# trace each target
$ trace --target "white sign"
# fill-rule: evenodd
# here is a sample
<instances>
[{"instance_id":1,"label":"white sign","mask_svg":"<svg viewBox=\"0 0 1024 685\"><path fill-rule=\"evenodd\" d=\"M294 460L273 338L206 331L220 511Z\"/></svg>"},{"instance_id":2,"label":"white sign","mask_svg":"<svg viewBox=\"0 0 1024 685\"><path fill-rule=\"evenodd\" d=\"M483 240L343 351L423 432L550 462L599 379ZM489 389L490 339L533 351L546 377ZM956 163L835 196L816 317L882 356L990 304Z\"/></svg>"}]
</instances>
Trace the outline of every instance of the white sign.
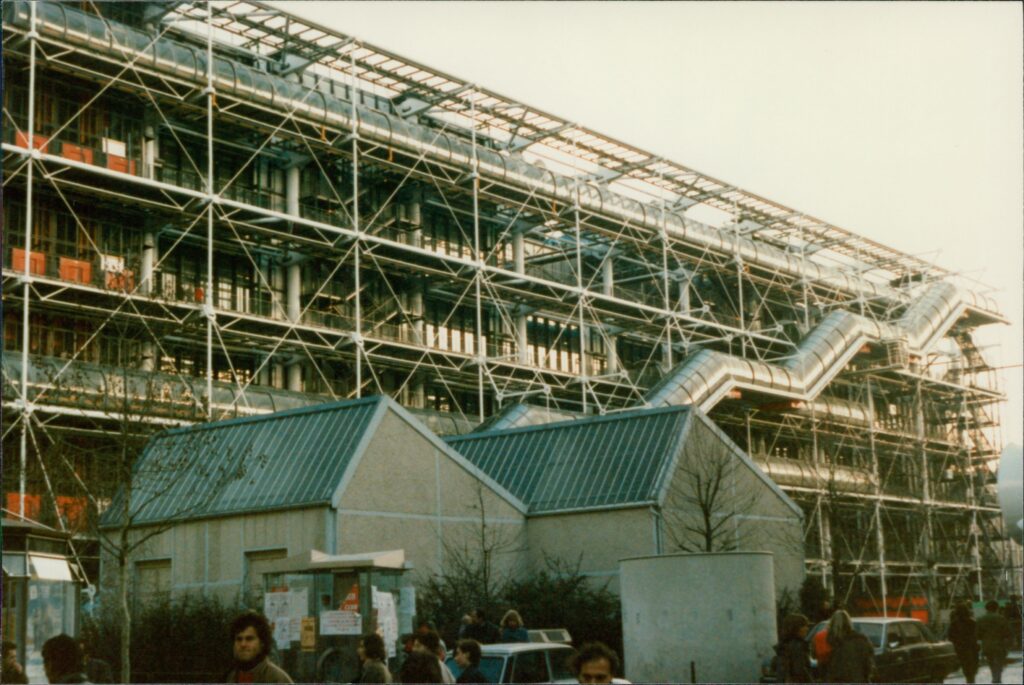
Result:
<instances>
[{"instance_id":1,"label":"white sign","mask_svg":"<svg viewBox=\"0 0 1024 685\"><path fill-rule=\"evenodd\" d=\"M396 644L399 637L398 621L394 596L389 592L380 592L373 586L372 593L373 606L377 613L377 622L378 630L381 634L387 650L387 658L394 658L397 653Z\"/></svg>"},{"instance_id":2,"label":"white sign","mask_svg":"<svg viewBox=\"0 0 1024 685\"><path fill-rule=\"evenodd\" d=\"M125 142L107 138L103 138L102 145L104 153L121 157L126 157L126 147Z\"/></svg>"},{"instance_id":3,"label":"white sign","mask_svg":"<svg viewBox=\"0 0 1024 685\"><path fill-rule=\"evenodd\" d=\"M333 610L320 612L320 631L321 635L362 635L362 623L360 615L356 612L340 610Z\"/></svg>"},{"instance_id":4,"label":"white sign","mask_svg":"<svg viewBox=\"0 0 1024 685\"><path fill-rule=\"evenodd\" d=\"M290 647L290 643L299 640L301 636L301 618L280 617L273 622L273 627L274 641L279 649L286 649Z\"/></svg>"},{"instance_id":5,"label":"white sign","mask_svg":"<svg viewBox=\"0 0 1024 685\"><path fill-rule=\"evenodd\" d=\"M103 271L111 273L122 273L125 268L125 262L123 256L109 255L101 255L101 266Z\"/></svg>"}]
</instances>

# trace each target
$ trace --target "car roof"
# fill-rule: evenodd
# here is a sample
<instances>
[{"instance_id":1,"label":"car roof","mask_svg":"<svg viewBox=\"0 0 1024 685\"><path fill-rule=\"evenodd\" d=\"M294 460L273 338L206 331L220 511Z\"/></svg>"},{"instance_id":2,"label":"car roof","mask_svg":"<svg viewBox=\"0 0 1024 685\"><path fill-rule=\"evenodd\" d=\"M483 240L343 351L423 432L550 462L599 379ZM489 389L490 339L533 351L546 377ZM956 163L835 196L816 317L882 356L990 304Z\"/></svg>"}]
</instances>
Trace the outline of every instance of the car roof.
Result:
<instances>
[{"instance_id":1,"label":"car roof","mask_svg":"<svg viewBox=\"0 0 1024 685\"><path fill-rule=\"evenodd\" d=\"M516 643L498 643L481 645L481 651L483 655L504 655L529 651L548 650L556 650L563 651L572 649L569 645L558 643L528 642L520 642Z\"/></svg>"}]
</instances>

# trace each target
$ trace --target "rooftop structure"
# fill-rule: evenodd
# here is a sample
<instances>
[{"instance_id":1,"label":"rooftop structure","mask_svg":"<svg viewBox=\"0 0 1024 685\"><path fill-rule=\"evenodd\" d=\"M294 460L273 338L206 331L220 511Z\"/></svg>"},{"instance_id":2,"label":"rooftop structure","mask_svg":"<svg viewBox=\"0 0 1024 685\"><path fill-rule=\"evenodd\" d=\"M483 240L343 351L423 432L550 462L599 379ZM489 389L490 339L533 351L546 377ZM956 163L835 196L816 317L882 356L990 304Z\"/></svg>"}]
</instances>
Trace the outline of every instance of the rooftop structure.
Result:
<instances>
[{"instance_id":1,"label":"rooftop structure","mask_svg":"<svg viewBox=\"0 0 1024 685\"><path fill-rule=\"evenodd\" d=\"M697 405L805 510L807 566L845 597L927 597L941 607L959 594L992 595L1016 583L992 489L992 461L998 454L999 379L971 337L975 328L1004 321L996 305L946 270L626 143L262 3L8 3L4 7L4 452L4 483L9 508L81 527L114 496L117 456L126 438L166 426L249 415L374 394L389 394L441 434L538 420L537 408L550 418L607 414L643 406Z\"/></svg>"}]
</instances>

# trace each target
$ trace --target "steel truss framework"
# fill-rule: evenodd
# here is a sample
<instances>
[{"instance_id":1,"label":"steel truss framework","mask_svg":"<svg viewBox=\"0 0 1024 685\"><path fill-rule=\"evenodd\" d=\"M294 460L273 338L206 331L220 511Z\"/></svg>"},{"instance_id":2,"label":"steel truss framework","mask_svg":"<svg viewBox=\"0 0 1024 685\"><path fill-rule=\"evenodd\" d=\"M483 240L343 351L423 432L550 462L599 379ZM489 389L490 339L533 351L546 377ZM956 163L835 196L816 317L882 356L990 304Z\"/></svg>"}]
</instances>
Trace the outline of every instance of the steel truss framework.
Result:
<instances>
[{"instance_id":1,"label":"steel truss framework","mask_svg":"<svg viewBox=\"0 0 1024 685\"><path fill-rule=\"evenodd\" d=\"M32 493L66 526L68 496L103 506L103 464L111 431L126 422L125 404L150 428L376 393L390 393L442 431L463 431L517 401L570 411L603 413L641 405L652 384L695 352L708 348L758 362L783 363L827 312L844 308L874 321L892 322L928 283L958 278L945 270L642 150L260 3L85 3L10 3L5 14L4 155L5 445L7 506L23 513ZM972 328L1001 319L990 305L967 312L927 354L910 357L892 340L866 345L815 401L794 401L747 389L729 394L711 413L716 422L752 454L805 509L807 566L848 600L855 596L887 612L922 595L939 607L962 595L990 596L1017 583L992 492L991 462L998 452L999 380L971 339ZM509 170L525 164L552 180L549 187L492 171L497 156ZM773 250L777 261L745 257L745 249ZM421 131L422 145L410 145L405 126ZM272 95L258 96L264 77Z\"/></svg>"}]
</instances>

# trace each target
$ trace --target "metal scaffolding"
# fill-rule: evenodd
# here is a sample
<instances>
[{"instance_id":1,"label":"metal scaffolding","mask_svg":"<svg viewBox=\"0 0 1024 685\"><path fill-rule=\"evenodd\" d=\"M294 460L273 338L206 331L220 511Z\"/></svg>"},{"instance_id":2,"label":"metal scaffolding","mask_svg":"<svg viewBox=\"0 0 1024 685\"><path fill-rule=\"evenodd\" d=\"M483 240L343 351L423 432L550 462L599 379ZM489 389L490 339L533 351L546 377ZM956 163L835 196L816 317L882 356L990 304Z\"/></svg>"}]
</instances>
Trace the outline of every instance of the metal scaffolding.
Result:
<instances>
[{"instance_id":1,"label":"metal scaffolding","mask_svg":"<svg viewBox=\"0 0 1024 685\"><path fill-rule=\"evenodd\" d=\"M3 464L7 507L79 526L70 510L88 489L91 508L103 507L103 455L131 405L134 421L149 428L277 410L368 393L387 393L416 411L438 433L465 432L487 419L513 425L536 407L559 416L669 403L697 403L765 468L805 510L807 565L843 598L886 613L925 597L931 607L947 606L955 596L1005 593L1021 570L1005 541L992 488L1002 390L971 335L974 328L1004 321L995 304L944 269L599 133L259 2L119 3L8 2L4 7L4 445L20 458Z\"/></svg>"}]
</instances>

